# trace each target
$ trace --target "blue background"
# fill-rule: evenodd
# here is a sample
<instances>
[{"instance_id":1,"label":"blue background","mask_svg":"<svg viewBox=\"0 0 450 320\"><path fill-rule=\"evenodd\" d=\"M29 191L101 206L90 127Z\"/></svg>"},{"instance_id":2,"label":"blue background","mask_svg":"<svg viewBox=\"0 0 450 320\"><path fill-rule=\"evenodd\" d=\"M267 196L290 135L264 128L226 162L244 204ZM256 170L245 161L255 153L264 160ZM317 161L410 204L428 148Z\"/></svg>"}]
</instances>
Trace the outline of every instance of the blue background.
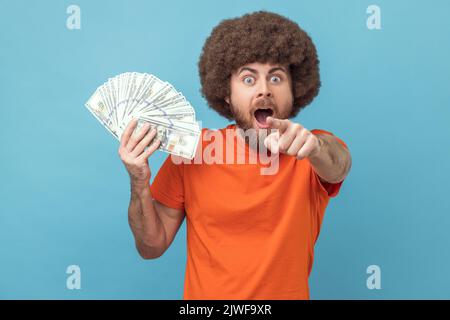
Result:
<instances>
[{"instance_id":1,"label":"blue background","mask_svg":"<svg viewBox=\"0 0 450 320\"><path fill-rule=\"evenodd\" d=\"M450 2L444 1L187 1L1 1L0 22L1 159L0 164L0 298L48 299L182 299L186 252L184 223L170 249L158 260L142 260L137 254L128 224L129 178L117 154L118 143L83 106L93 90L108 78L127 71L148 72L170 82L185 94L195 108L204 127L220 128L230 123L209 109L201 96L197 64L202 45L214 26L224 19L261 9L273 11L294 20L311 35L317 47L321 63L322 88L318 97L294 119L309 129L318 128L329 130L347 142L353 155L353 167L338 196L330 201L316 249L316 257L310 281L312 299L349 299L450 298L450 210L448 193L450 140L450 41ZM66 9L71 3L81 7L81 30L68 30ZM368 30L366 9L371 3L381 7L381 30ZM81 290L68 290L66 268L73 263L81 268ZM382 273L380 290L369 290L366 285L368 265L379 265ZM167 155L158 151L150 159L153 178Z\"/></svg>"}]
</instances>

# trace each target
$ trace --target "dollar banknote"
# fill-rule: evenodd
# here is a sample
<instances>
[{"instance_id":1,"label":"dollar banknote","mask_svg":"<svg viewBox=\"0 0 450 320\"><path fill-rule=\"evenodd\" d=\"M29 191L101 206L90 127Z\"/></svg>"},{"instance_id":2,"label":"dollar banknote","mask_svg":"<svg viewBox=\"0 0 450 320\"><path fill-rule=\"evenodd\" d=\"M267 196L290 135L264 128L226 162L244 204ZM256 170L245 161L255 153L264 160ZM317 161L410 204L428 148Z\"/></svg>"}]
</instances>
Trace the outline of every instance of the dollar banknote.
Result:
<instances>
[{"instance_id":1,"label":"dollar banknote","mask_svg":"<svg viewBox=\"0 0 450 320\"><path fill-rule=\"evenodd\" d=\"M126 72L109 79L97 88L85 104L87 108L93 115L119 142L123 132L132 119L139 119L137 129L141 127L144 123L148 123L157 129L156 138L161 141L158 150L191 159L194 157L200 136L201 131L200 124L196 119L195 110L182 93L176 90L172 84L162 80L151 74L134 72Z\"/></svg>"}]
</instances>

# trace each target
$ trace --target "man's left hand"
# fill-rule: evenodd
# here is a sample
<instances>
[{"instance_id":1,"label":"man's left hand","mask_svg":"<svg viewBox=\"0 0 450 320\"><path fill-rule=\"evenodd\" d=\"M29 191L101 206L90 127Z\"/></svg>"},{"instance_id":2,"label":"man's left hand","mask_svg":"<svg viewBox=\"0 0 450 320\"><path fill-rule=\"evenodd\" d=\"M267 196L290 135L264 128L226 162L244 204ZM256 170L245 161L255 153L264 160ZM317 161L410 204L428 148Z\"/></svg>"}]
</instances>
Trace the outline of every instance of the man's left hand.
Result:
<instances>
[{"instance_id":1,"label":"man's left hand","mask_svg":"<svg viewBox=\"0 0 450 320\"><path fill-rule=\"evenodd\" d=\"M274 153L278 153L278 152L293 156L300 160L309 157L316 155L320 152L323 142L320 137L312 133L300 124L291 121L287 119L279 119L271 117L267 117L266 122L271 128L279 130L276 132L272 133L265 138L264 143L269 150Z\"/></svg>"}]
</instances>

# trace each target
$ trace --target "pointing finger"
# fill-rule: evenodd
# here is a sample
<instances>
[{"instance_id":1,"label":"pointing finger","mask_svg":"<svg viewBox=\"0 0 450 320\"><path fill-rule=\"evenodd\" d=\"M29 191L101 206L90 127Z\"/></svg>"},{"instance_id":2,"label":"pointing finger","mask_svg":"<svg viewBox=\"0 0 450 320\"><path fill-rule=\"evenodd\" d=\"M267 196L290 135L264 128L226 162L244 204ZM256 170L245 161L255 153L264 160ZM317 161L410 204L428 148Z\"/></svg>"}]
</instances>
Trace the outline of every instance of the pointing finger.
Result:
<instances>
[{"instance_id":1,"label":"pointing finger","mask_svg":"<svg viewBox=\"0 0 450 320\"><path fill-rule=\"evenodd\" d=\"M272 129L273 128L278 129L282 133L288 128L289 124L290 121L286 119L280 119L269 116L269 117L266 118L266 123L270 125Z\"/></svg>"}]
</instances>

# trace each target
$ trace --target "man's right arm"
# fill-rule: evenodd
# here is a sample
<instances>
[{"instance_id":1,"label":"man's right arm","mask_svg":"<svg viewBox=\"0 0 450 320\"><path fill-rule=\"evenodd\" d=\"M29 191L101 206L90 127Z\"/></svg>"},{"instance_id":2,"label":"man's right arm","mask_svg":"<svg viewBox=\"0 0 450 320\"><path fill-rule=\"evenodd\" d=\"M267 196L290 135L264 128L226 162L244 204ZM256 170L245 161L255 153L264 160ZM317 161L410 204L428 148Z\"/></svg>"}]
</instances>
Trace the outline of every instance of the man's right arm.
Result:
<instances>
[{"instance_id":1,"label":"man's right arm","mask_svg":"<svg viewBox=\"0 0 450 320\"><path fill-rule=\"evenodd\" d=\"M132 184L131 189L131 198L128 212L129 224L135 239L136 247L140 255L145 259L152 259L160 257L172 243L175 236L184 219L185 214L183 210L170 208L153 199L150 190L149 186L143 188Z\"/></svg>"},{"instance_id":2,"label":"man's right arm","mask_svg":"<svg viewBox=\"0 0 450 320\"><path fill-rule=\"evenodd\" d=\"M131 186L131 198L128 212L129 222L131 229L135 239L137 249L141 256L146 259L152 259L161 256L170 245L184 218L184 210L170 208L153 199L150 190L149 183L151 175L150 168L148 164L148 158L158 147L160 143L159 139L154 139L156 135L156 130L150 130L150 125L146 124L137 132L134 135L133 132L137 126L137 120L132 120L123 133L119 150L119 155L129 174Z\"/></svg>"}]
</instances>

